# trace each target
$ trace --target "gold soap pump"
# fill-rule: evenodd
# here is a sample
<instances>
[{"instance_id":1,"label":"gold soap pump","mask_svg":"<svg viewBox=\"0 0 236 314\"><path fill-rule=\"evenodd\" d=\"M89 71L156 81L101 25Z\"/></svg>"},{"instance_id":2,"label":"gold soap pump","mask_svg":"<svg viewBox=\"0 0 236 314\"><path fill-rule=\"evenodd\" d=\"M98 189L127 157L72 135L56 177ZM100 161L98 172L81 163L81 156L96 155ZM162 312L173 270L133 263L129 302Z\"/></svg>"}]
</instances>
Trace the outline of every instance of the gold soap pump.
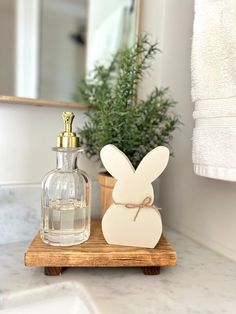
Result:
<instances>
[{"instance_id":1,"label":"gold soap pump","mask_svg":"<svg viewBox=\"0 0 236 314\"><path fill-rule=\"evenodd\" d=\"M41 209L42 210L40 231L41 239L48 244L58 246L66 246L77 245L89 239L90 233L91 182L87 174L78 168L77 161L77 157L78 153L83 151L79 144L79 139L72 130L72 124L74 117L74 112L63 112L62 116L64 124L64 131L59 134L57 138L57 145L53 149L57 155L57 164L56 169L49 172L45 177L42 184Z\"/></svg>"},{"instance_id":2,"label":"gold soap pump","mask_svg":"<svg viewBox=\"0 0 236 314\"><path fill-rule=\"evenodd\" d=\"M79 147L79 140L75 133L73 132L72 131L72 124L75 116L73 112L63 112L62 115L63 120L64 124L64 131L60 133L58 137L57 138L57 147L70 148L74 148Z\"/></svg>"}]
</instances>

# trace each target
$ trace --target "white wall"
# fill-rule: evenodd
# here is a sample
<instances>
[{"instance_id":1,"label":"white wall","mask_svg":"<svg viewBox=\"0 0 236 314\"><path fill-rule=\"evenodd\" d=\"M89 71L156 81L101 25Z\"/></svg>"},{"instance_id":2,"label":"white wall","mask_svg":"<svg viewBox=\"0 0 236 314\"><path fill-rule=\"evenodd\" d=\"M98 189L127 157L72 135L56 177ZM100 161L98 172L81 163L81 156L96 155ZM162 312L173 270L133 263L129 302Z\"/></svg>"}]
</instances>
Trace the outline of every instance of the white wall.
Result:
<instances>
[{"instance_id":1,"label":"white wall","mask_svg":"<svg viewBox=\"0 0 236 314\"><path fill-rule=\"evenodd\" d=\"M0 115L1 119L0 128L0 147L1 151L0 156L0 184L40 183L47 172L55 167L56 157L55 153L50 149L56 145L56 137L63 129L63 124L61 116L61 112L71 110L68 108L53 108L32 106L17 104L0 104ZM80 161L80 166L89 173L92 179L96 179L96 175L99 164L94 163L81 156ZM74 122L74 128L82 126L84 120L83 111L79 110L73 110L76 116Z\"/></svg>"},{"instance_id":2,"label":"white wall","mask_svg":"<svg viewBox=\"0 0 236 314\"><path fill-rule=\"evenodd\" d=\"M163 52L163 44L164 38L163 40L164 33L163 29L164 17L163 13L164 9L164 0L150 0L143 2L141 0L140 11L140 32L146 34L150 37L153 42L158 42L158 46ZM155 86L159 86L161 82L162 62L163 53L158 53L155 60L153 60L151 64L151 68L148 75L146 76L139 89L139 97L144 98L147 94L151 92Z\"/></svg>"},{"instance_id":3,"label":"white wall","mask_svg":"<svg viewBox=\"0 0 236 314\"><path fill-rule=\"evenodd\" d=\"M214 250L236 261L236 183L232 183L214 180L196 176L193 172L193 168L191 159L193 122L192 116L193 106L190 93L191 83L190 62L192 29L193 19L193 0L185 0L181 1L171 0L165 0L162 10L162 16L164 20L162 32L163 34L161 45L163 51L161 69L161 75L156 75L156 83L160 78L162 86L170 86L171 93L178 102L177 111L181 115L184 126L182 126L181 131L176 131L173 143L173 149L175 154L162 178L161 191L161 205L164 209L162 212L164 222L176 230L185 234ZM146 2L147 17L148 19L148 12L155 12L155 7L163 1L149 1ZM160 32L159 28L150 30L155 33Z\"/></svg>"}]
</instances>

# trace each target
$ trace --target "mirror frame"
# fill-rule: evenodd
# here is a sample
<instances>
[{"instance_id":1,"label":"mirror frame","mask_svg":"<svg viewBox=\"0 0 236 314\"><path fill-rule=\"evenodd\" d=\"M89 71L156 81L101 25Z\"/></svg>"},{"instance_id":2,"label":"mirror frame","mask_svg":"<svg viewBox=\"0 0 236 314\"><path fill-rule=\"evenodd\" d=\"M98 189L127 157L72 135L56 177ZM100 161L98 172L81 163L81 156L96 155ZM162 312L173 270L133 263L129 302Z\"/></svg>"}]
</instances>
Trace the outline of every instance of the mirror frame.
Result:
<instances>
[{"instance_id":1,"label":"mirror frame","mask_svg":"<svg viewBox=\"0 0 236 314\"><path fill-rule=\"evenodd\" d=\"M88 108L88 104L69 101L58 100L54 99L31 98L19 97L15 96L1 95L0 96L0 105L1 103L8 104L18 104L27 105L53 107L65 107L79 109L84 109ZM136 17L136 29L135 31L137 37L140 33L141 2L141 0L136 0L137 2Z\"/></svg>"},{"instance_id":2,"label":"mirror frame","mask_svg":"<svg viewBox=\"0 0 236 314\"><path fill-rule=\"evenodd\" d=\"M79 109L84 109L88 108L88 105L86 104L74 102L50 99L34 98L26 98L22 97L10 96L0 95L0 105L1 103L8 104L17 104L38 106L57 107L65 107Z\"/></svg>"}]
</instances>

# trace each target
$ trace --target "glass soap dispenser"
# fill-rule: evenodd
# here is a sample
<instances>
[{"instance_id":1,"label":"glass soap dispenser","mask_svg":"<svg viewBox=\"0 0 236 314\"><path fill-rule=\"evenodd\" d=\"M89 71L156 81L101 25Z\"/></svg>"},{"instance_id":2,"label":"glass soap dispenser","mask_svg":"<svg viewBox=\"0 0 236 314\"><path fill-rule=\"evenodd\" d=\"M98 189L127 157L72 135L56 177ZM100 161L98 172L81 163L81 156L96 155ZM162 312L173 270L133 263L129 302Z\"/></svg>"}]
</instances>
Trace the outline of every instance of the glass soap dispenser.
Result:
<instances>
[{"instance_id":1,"label":"glass soap dispenser","mask_svg":"<svg viewBox=\"0 0 236 314\"><path fill-rule=\"evenodd\" d=\"M48 173L45 177L42 184L42 189L41 204L42 210L40 234L43 241L48 244L56 246L68 246L77 245L87 240L90 235L90 221L91 185L90 180L85 172L77 168L77 154L83 151L79 146L79 139L72 130L72 122L75 115L71 112L63 112L62 116L64 123L64 132L60 133L57 139L57 147L52 149L56 151L57 161L56 169Z\"/></svg>"}]
</instances>

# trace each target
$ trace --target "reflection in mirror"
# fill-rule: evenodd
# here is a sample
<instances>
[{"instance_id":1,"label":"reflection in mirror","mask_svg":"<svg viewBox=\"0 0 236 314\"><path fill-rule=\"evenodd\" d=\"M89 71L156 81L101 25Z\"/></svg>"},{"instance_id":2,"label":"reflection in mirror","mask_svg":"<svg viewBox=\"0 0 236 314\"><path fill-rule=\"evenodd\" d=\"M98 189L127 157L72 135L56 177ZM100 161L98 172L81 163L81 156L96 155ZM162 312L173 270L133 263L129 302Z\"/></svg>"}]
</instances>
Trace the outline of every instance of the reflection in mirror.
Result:
<instances>
[{"instance_id":1,"label":"reflection in mirror","mask_svg":"<svg viewBox=\"0 0 236 314\"><path fill-rule=\"evenodd\" d=\"M14 95L14 87L15 81L14 76L14 72L15 64L14 66L15 36L15 2L11 0L2 0L0 3L0 39L1 43L0 48L0 94L9 95Z\"/></svg>"},{"instance_id":2,"label":"reflection in mirror","mask_svg":"<svg viewBox=\"0 0 236 314\"><path fill-rule=\"evenodd\" d=\"M86 44L86 34L88 10L87 5L87 0L42 0L41 23L41 47L40 70L39 97L43 98L69 100L73 97L75 87L78 81L85 76Z\"/></svg>"},{"instance_id":3,"label":"reflection in mirror","mask_svg":"<svg viewBox=\"0 0 236 314\"><path fill-rule=\"evenodd\" d=\"M72 101L80 79L85 77L94 68L95 64L106 64L110 62L114 54L120 49L134 42L137 31L138 0L35 0L0 0L0 38L1 42L0 53L0 95L14 96L32 98L55 99L59 100Z\"/></svg>"},{"instance_id":4,"label":"reflection in mirror","mask_svg":"<svg viewBox=\"0 0 236 314\"><path fill-rule=\"evenodd\" d=\"M136 31L137 1L131 0L115 0L111 1L97 0L92 0L90 3L90 18L88 40L87 72L91 71L96 63L107 65L111 62L112 56L116 54L119 49L130 45L134 42Z\"/></svg>"}]
</instances>

